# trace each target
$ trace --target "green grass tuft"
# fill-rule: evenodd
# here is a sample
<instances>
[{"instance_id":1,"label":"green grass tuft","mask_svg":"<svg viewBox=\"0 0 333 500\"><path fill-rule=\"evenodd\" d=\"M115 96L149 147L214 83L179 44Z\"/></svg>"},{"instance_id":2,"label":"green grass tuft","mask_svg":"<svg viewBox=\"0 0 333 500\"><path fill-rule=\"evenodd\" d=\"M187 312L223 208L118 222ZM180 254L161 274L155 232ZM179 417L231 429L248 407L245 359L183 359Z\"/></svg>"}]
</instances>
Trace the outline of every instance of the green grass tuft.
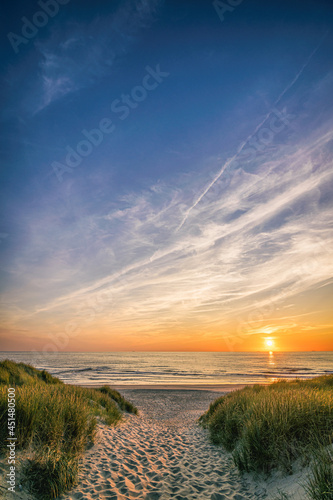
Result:
<instances>
[{"instance_id":1,"label":"green grass tuft","mask_svg":"<svg viewBox=\"0 0 333 500\"><path fill-rule=\"evenodd\" d=\"M132 403L128 401L117 391L107 386L104 386L99 389L99 391L107 395L117 403L121 410L131 413L138 414L137 409Z\"/></svg>"},{"instance_id":2,"label":"green grass tuft","mask_svg":"<svg viewBox=\"0 0 333 500\"><path fill-rule=\"evenodd\" d=\"M36 369L30 365L22 363L16 363L9 360L5 360L0 363L0 385L12 385L19 386L25 384L32 384L40 382L44 382L48 384L62 384L64 383L57 378L52 376L44 370L41 371Z\"/></svg>"},{"instance_id":3,"label":"green grass tuft","mask_svg":"<svg viewBox=\"0 0 333 500\"><path fill-rule=\"evenodd\" d=\"M36 454L33 459L29 460L24 469L24 473L28 481L31 493L41 500L47 500L58 497L63 492L68 491L77 484L78 472L78 458L74 455L67 455L62 453L57 450L47 449L43 449L40 453Z\"/></svg>"},{"instance_id":4,"label":"green grass tuft","mask_svg":"<svg viewBox=\"0 0 333 500\"><path fill-rule=\"evenodd\" d=\"M122 410L137 414L137 409L117 392L105 386L100 389L91 389L64 384L46 372L37 370L31 366L6 360L0 363L0 452L5 453L7 440L7 386L15 387L16 411L16 425L15 430L17 450L32 449L34 454L23 469L30 489L36 498L47 499L55 498L63 492L68 491L77 481L79 460L87 445L94 440L97 422L97 418L109 425L114 425L122 419Z\"/></svg>"},{"instance_id":5,"label":"green grass tuft","mask_svg":"<svg viewBox=\"0 0 333 500\"><path fill-rule=\"evenodd\" d=\"M199 419L200 423L209 430L211 439L214 443L223 445L228 451L232 451L235 463L240 471L257 471L268 472L275 467L281 467L288 472L292 472L292 462L300 457L310 457L311 451L320 439L321 446L332 443L333 431L333 376L325 376L306 381L298 380L277 382L268 386L254 386L235 391L217 399Z\"/></svg>"},{"instance_id":6,"label":"green grass tuft","mask_svg":"<svg viewBox=\"0 0 333 500\"><path fill-rule=\"evenodd\" d=\"M306 490L312 500L333 500L333 459L332 452L327 449L322 449L315 454L315 458L311 468L311 472L306 485Z\"/></svg>"}]
</instances>

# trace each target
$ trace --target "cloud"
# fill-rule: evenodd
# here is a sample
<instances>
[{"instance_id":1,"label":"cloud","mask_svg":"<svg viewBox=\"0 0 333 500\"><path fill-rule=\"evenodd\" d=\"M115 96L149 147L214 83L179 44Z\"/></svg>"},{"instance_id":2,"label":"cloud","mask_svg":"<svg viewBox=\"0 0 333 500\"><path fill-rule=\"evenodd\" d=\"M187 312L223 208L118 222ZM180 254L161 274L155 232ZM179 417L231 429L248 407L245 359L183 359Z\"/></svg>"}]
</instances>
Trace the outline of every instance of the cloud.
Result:
<instances>
[{"instance_id":1,"label":"cloud","mask_svg":"<svg viewBox=\"0 0 333 500\"><path fill-rule=\"evenodd\" d=\"M62 321L81 316L79 311L95 307L88 304L98 304L95 322L105 329L128 330L156 334L168 327L185 328L186 323L200 325L202 336L208 328L216 329L249 313L255 307L286 304L296 296L322 284L333 274L332 254L333 234L330 223L333 209L325 194L333 184L333 164L331 155L322 156L333 140L333 132L330 128L290 147L282 146L274 159L267 157L255 172L234 171L226 184L221 180L202 201L181 231L175 231L183 216L185 192L160 184L158 192L154 189L124 197L121 202L125 206L105 214L82 216L71 225L66 224L58 228L46 218L30 234L29 253L46 251L44 265L34 263L27 279L35 305L26 307L25 321L56 317ZM48 226L53 228L46 235L42 229ZM40 292L52 289L52 295Z\"/></svg>"},{"instance_id":2,"label":"cloud","mask_svg":"<svg viewBox=\"0 0 333 500\"><path fill-rule=\"evenodd\" d=\"M327 36L328 32L326 32L317 46L313 49L301 68L280 94L271 107L271 109L260 122L246 139L239 146L236 154L235 154L225 162L219 171L208 185L200 194L186 212L177 230L181 229L187 220L188 217L192 211L201 201L229 168L238 159L245 147L267 121L272 114L272 109L278 105L285 95L296 83L310 63L313 57L317 52Z\"/></svg>"},{"instance_id":3,"label":"cloud","mask_svg":"<svg viewBox=\"0 0 333 500\"><path fill-rule=\"evenodd\" d=\"M45 108L53 102L73 92L90 86L101 78L109 74L116 58L124 56L137 38L141 30L148 27L154 19L162 0L139 0L135 2L130 0L123 0L115 12L106 17L96 17L89 24L69 21L52 32L51 36L45 41L37 41L36 46L41 54L39 84L41 91L40 100L35 110L35 114Z\"/></svg>"},{"instance_id":4,"label":"cloud","mask_svg":"<svg viewBox=\"0 0 333 500\"><path fill-rule=\"evenodd\" d=\"M332 188L333 184L333 125L323 112L332 78L326 79L311 95L307 102L301 94L302 107L297 115L297 99L293 100L296 126L287 137L283 136L251 162L246 159L235 169L216 179L202 197L202 187L207 169L186 176L187 183L184 187L182 174L167 183L160 180L143 190L122 195L117 199L91 199L77 181L69 184L63 194L48 192L43 203L36 205L36 209L20 215L23 231L18 247L5 271L10 277L3 301L3 308L7 310L5 327L8 331L23 327L29 331L54 330L75 319L84 323L84 311L94 310L93 327L102 332L122 332L134 336L139 333L144 339L170 331L169 335L194 331L193 335L222 337L229 334L232 327L256 309L267 308L282 320L278 325L295 329L310 326L303 317L305 310L295 306L288 316L286 307L297 302L302 293L313 293L321 287L325 291L333 274ZM306 125L303 110L318 107L320 116L326 118L320 126L309 119ZM266 322L250 329L249 333L277 325L268 316ZM189 199L197 199L201 202L193 206L185 224L180 227L188 211ZM47 59L50 73L58 64L58 59L51 56ZM79 39L74 35L66 45L74 47ZM59 81L59 93L66 83Z\"/></svg>"}]
</instances>

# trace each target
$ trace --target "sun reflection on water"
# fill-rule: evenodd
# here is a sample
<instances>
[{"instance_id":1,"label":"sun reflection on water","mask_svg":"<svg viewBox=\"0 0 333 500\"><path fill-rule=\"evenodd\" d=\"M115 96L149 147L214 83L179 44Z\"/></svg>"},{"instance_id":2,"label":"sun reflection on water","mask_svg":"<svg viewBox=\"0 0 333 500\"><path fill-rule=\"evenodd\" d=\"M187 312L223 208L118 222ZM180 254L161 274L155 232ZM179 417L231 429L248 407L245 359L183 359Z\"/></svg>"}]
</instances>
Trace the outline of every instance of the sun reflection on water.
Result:
<instances>
[{"instance_id":1,"label":"sun reflection on water","mask_svg":"<svg viewBox=\"0 0 333 500\"><path fill-rule=\"evenodd\" d=\"M276 362L275 364L275 359L273 351L270 351L269 353L268 362L269 366L275 366Z\"/></svg>"}]
</instances>

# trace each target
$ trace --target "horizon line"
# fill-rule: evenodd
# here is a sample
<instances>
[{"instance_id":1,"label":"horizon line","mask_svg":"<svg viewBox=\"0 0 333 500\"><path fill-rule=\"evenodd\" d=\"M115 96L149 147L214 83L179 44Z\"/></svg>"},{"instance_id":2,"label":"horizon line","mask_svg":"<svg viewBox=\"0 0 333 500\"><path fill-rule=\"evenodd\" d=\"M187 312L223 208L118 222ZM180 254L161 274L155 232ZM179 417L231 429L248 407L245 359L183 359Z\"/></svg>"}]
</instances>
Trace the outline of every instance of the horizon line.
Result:
<instances>
[{"instance_id":1,"label":"horizon line","mask_svg":"<svg viewBox=\"0 0 333 500\"><path fill-rule=\"evenodd\" d=\"M6 350L0 351L0 353L34 353L49 354L70 353L75 354L94 353L98 354L109 353L140 353L138 352L145 353L151 352L164 353L172 353L176 352L183 353L228 353L232 354L251 353L268 353L273 352L274 354L281 353L297 353L316 352L320 353L333 352L333 349L325 350L305 350L301 351L289 350L278 350L264 349L266 350L240 351L226 351L218 350L210 351L212 350L202 351L197 350L191 351L173 350L169 351L165 350L126 350L104 351L62 351L46 352L35 350L18 350L12 351Z\"/></svg>"}]
</instances>

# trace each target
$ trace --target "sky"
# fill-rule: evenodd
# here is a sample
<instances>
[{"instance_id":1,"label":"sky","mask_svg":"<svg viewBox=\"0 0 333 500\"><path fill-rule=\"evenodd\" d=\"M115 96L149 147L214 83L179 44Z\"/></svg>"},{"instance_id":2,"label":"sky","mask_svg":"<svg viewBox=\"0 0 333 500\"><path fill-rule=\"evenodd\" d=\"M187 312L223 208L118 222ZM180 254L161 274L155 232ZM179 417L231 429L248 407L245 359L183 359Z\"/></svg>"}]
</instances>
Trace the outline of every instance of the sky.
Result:
<instances>
[{"instance_id":1,"label":"sky","mask_svg":"<svg viewBox=\"0 0 333 500\"><path fill-rule=\"evenodd\" d=\"M11 351L253 351L269 349L279 351L332 350L333 233L332 229L333 145L333 2L321 0L284 1L232 0L210 2L202 0L93 0L14 0L1 5L1 207L0 230L1 279L1 349Z\"/></svg>"}]
</instances>

